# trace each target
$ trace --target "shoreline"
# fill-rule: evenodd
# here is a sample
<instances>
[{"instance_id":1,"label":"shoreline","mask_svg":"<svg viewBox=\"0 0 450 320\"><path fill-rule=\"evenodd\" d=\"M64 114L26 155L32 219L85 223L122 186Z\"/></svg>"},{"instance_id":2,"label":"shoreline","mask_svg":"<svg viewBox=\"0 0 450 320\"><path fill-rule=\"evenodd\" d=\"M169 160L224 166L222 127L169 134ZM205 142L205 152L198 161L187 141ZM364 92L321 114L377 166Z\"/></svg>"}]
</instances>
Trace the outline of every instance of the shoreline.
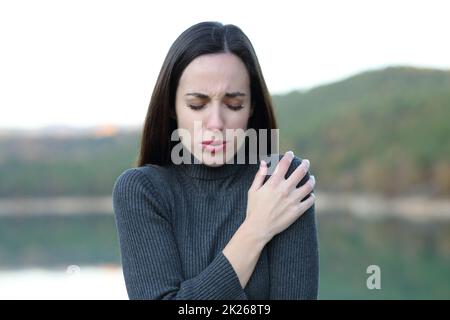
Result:
<instances>
[{"instance_id":1,"label":"shoreline","mask_svg":"<svg viewBox=\"0 0 450 320\"><path fill-rule=\"evenodd\" d=\"M409 196L388 198L375 194L333 193L316 190L317 199L315 204L317 215L328 215L343 211L359 217L369 219L387 217L397 217L409 220L420 221L450 220L450 198L433 198L426 196ZM112 196L81 197L77 196L60 196L62 197L34 198L0 198L0 217L17 216L32 216L53 215L62 216L104 214L113 215Z\"/></svg>"}]
</instances>

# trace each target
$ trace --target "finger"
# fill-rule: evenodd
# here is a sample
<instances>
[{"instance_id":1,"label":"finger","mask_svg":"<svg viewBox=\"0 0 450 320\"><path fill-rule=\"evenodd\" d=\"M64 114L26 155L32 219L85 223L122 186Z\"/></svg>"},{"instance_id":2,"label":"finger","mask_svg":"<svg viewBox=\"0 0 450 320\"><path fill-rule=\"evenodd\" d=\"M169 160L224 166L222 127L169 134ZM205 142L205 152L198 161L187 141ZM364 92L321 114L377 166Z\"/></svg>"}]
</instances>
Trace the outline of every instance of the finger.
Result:
<instances>
[{"instance_id":1,"label":"finger","mask_svg":"<svg viewBox=\"0 0 450 320\"><path fill-rule=\"evenodd\" d=\"M256 190L257 190L262 186L267 173L268 168L267 167L267 163L263 160L261 160L260 166L258 171L249 190L253 191Z\"/></svg>"},{"instance_id":2,"label":"finger","mask_svg":"<svg viewBox=\"0 0 450 320\"><path fill-rule=\"evenodd\" d=\"M291 190L293 190L304 177L307 174L310 167L310 163L308 159L304 159L301 163L292 173L286 180L286 182Z\"/></svg>"},{"instance_id":3,"label":"finger","mask_svg":"<svg viewBox=\"0 0 450 320\"><path fill-rule=\"evenodd\" d=\"M305 184L298 188L293 191L294 193L294 197L299 201L303 200L307 195L313 192L315 184L315 177L311 175L309 179Z\"/></svg>"},{"instance_id":4,"label":"finger","mask_svg":"<svg viewBox=\"0 0 450 320\"><path fill-rule=\"evenodd\" d=\"M300 202L297 207L297 212L300 216L301 215L307 211L315 202L315 194L311 192L310 197L309 197L303 201Z\"/></svg>"},{"instance_id":5,"label":"finger","mask_svg":"<svg viewBox=\"0 0 450 320\"><path fill-rule=\"evenodd\" d=\"M289 168L294 157L293 151L289 151L285 153L285 154L279 162L273 173L267 182L271 184L277 184L285 180L285 176Z\"/></svg>"}]
</instances>

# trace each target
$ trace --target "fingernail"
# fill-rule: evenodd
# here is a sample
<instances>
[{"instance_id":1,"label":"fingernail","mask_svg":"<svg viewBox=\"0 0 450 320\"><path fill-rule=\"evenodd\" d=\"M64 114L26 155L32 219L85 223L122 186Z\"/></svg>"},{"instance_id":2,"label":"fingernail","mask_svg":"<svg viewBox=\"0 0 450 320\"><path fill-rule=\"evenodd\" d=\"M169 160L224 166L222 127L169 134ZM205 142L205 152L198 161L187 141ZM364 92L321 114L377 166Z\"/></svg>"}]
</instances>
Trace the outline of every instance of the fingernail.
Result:
<instances>
[{"instance_id":1,"label":"fingernail","mask_svg":"<svg viewBox=\"0 0 450 320\"><path fill-rule=\"evenodd\" d=\"M260 165L260 167L265 167L266 166L266 162L263 160L261 160Z\"/></svg>"},{"instance_id":2,"label":"fingernail","mask_svg":"<svg viewBox=\"0 0 450 320\"><path fill-rule=\"evenodd\" d=\"M289 151L286 153L292 160L294 158L294 154L293 151Z\"/></svg>"},{"instance_id":3,"label":"fingernail","mask_svg":"<svg viewBox=\"0 0 450 320\"><path fill-rule=\"evenodd\" d=\"M307 159L304 159L304 161L309 168L310 163L311 162Z\"/></svg>"}]
</instances>

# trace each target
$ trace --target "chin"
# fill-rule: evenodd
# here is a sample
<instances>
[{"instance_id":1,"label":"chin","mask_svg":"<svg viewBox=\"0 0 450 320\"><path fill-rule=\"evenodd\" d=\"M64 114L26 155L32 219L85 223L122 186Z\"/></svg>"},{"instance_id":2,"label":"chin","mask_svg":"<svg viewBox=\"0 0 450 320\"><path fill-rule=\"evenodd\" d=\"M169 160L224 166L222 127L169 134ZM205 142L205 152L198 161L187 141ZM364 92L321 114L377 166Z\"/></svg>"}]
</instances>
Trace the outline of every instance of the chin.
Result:
<instances>
[{"instance_id":1,"label":"chin","mask_svg":"<svg viewBox=\"0 0 450 320\"><path fill-rule=\"evenodd\" d=\"M203 153L198 156L200 156L202 160L201 162L206 165L208 166L215 167L222 166L227 163L228 160L233 158L234 154L229 155L227 159L226 157L226 153L221 152L214 154L206 152L203 152Z\"/></svg>"},{"instance_id":2,"label":"chin","mask_svg":"<svg viewBox=\"0 0 450 320\"><path fill-rule=\"evenodd\" d=\"M212 163L205 161L204 160L203 164L210 167L220 167L224 165L224 163L212 162Z\"/></svg>"},{"instance_id":3,"label":"chin","mask_svg":"<svg viewBox=\"0 0 450 320\"><path fill-rule=\"evenodd\" d=\"M225 164L226 161L225 156L223 153L217 154L214 155L206 152L202 154L202 163L208 166L215 167L221 166Z\"/></svg>"}]
</instances>

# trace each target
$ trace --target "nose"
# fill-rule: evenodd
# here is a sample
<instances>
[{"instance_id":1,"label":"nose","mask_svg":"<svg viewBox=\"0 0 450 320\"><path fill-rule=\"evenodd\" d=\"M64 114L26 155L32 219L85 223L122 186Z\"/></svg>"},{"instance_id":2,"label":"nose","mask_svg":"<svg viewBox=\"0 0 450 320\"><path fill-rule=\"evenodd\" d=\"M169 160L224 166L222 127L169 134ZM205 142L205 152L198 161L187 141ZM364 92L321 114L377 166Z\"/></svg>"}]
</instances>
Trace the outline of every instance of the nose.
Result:
<instances>
[{"instance_id":1,"label":"nose","mask_svg":"<svg viewBox=\"0 0 450 320\"><path fill-rule=\"evenodd\" d=\"M219 104L215 104L209 108L210 112L209 112L205 121L205 128L211 131L216 131L216 130L220 131L223 129L224 125L223 117L221 108Z\"/></svg>"}]
</instances>

